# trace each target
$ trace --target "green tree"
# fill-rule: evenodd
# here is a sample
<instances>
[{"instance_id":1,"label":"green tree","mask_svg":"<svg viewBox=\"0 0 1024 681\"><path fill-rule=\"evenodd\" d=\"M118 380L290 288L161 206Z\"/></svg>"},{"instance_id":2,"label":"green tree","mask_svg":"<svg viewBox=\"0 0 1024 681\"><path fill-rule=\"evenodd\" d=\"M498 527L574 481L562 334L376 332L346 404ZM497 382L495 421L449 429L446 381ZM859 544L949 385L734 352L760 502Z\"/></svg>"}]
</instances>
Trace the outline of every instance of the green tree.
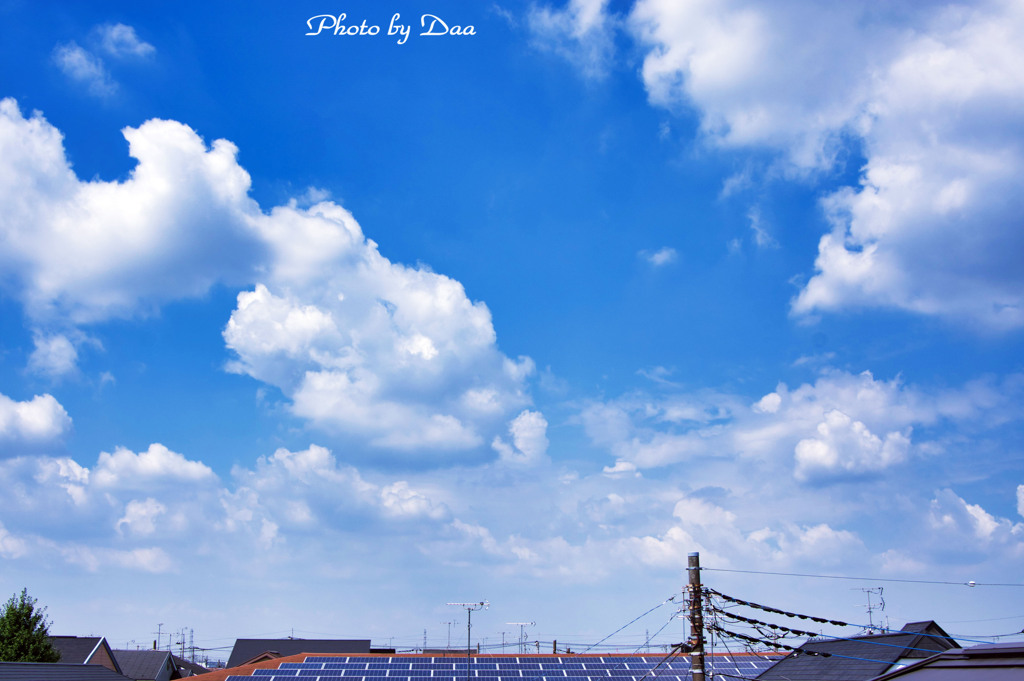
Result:
<instances>
[{"instance_id":1,"label":"green tree","mask_svg":"<svg viewBox=\"0 0 1024 681\"><path fill-rule=\"evenodd\" d=\"M0 613L0 661L15 662L56 662L60 660L60 653L53 646L48 635L49 623L45 615L46 608L36 608L36 599L28 596L27 589L23 589L20 596L14 595L7 601Z\"/></svg>"}]
</instances>

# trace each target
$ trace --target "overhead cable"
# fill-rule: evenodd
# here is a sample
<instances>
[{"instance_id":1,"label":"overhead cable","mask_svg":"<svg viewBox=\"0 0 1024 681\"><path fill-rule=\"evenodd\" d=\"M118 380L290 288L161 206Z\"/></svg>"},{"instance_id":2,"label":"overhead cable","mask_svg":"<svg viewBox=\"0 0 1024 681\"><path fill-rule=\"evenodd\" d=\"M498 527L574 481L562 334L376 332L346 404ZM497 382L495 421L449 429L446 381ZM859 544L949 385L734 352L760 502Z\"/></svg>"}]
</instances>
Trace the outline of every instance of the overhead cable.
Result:
<instances>
[{"instance_id":1,"label":"overhead cable","mask_svg":"<svg viewBox=\"0 0 1024 681\"><path fill-rule=\"evenodd\" d=\"M676 595L672 595L664 601L646 611L596 643L585 649L581 654L585 653L603 643L610 638L644 617L654 611L675 600Z\"/></svg>"},{"instance_id":2,"label":"overhead cable","mask_svg":"<svg viewBox=\"0 0 1024 681\"><path fill-rule=\"evenodd\" d=\"M791 628L780 625L765 622L745 617L724 611L712 606L712 608L715 612L727 617L749 624L757 626L763 626L773 630L779 630L799 636L816 637L820 635L818 632L810 632Z\"/></svg>"},{"instance_id":3,"label":"overhead cable","mask_svg":"<svg viewBox=\"0 0 1024 681\"><path fill-rule=\"evenodd\" d=\"M840 621L790 613L778 609L731 597L706 587L707 592L728 601L773 613L840 626L849 626L864 629L872 629L871 625L845 623ZM791 632L797 635L816 637L825 637L840 640L854 640L848 638L820 633L804 632L786 627L749 619L720 609L712 604L714 610L726 616L755 625L759 625ZM961 641L977 643L987 643L987 641L961 636L943 635L920 632L886 629L881 633L914 635L919 637L947 641ZM864 639L857 639L877 645L893 645ZM912 648L910 649L934 652L930 649Z\"/></svg>"},{"instance_id":4,"label":"overhead cable","mask_svg":"<svg viewBox=\"0 0 1024 681\"><path fill-rule=\"evenodd\" d=\"M809 620L820 623L831 624L835 626L856 626L845 622L812 616L793 613L775 608L732 597L712 589L708 588L706 591L728 601L769 612L793 618Z\"/></svg>"},{"instance_id":5,"label":"overhead cable","mask_svg":"<svg viewBox=\"0 0 1024 681\"><path fill-rule=\"evenodd\" d=\"M725 636L729 636L738 639L757 644L784 650L797 651L796 647L750 636L727 630L717 625L705 625L708 630L717 632ZM822 653L810 651L800 651L809 654L817 656L828 657L832 655L829 653Z\"/></svg>"},{"instance_id":6,"label":"overhead cable","mask_svg":"<svg viewBox=\"0 0 1024 681\"><path fill-rule=\"evenodd\" d=\"M887 578L846 576L811 574L764 571L701 567L700 571L709 571L754 574L811 578L883 582L912 583L923 584L952 585L973 587L980 586L1005 587L1024 587L1024 583L989 583L969 581L968 582Z\"/></svg>"}]
</instances>

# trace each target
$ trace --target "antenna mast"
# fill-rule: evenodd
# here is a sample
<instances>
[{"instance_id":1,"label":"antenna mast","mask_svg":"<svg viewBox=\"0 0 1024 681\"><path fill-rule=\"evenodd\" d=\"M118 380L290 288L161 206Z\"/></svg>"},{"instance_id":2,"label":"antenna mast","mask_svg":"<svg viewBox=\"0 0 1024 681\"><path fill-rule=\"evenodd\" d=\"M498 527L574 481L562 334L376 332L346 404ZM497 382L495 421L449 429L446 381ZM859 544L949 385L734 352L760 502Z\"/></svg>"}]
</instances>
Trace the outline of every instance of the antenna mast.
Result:
<instances>
[{"instance_id":1,"label":"antenna mast","mask_svg":"<svg viewBox=\"0 0 1024 681\"><path fill-rule=\"evenodd\" d=\"M506 624L520 627L519 646L519 651L521 654L525 653L525 642L526 644L525 629L526 626L536 626L536 622L507 622Z\"/></svg>"},{"instance_id":2,"label":"antenna mast","mask_svg":"<svg viewBox=\"0 0 1024 681\"><path fill-rule=\"evenodd\" d=\"M467 681L469 681L471 672L470 670L471 654L471 612L489 608L489 602L485 600L481 602L471 603L450 602L446 605L460 607L467 610Z\"/></svg>"},{"instance_id":3,"label":"antenna mast","mask_svg":"<svg viewBox=\"0 0 1024 681\"><path fill-rule=\"evenodd\" d=\"M875 626L873 622L873 611L884 611L885 607L885 602L883 597L884 587L878 587L876 588L861 588L860 590L866 593L868 602L866 608L868 614L869 622L867 633L871 634L875 633ZM879 602L878 604L873 604L871 598L871 594L877 594ZM880 623L879 629L882 628Z\"/></svg>"}]
</instances>

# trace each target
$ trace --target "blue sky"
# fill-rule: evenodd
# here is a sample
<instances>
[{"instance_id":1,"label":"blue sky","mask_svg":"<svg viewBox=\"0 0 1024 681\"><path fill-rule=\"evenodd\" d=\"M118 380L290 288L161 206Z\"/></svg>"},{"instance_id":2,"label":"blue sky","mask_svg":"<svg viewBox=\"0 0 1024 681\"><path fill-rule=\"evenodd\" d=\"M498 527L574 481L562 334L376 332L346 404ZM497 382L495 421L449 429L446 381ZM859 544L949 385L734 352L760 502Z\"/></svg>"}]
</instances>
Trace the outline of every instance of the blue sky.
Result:
<instances>
[{"instance_id":1,"label":"blue sky","mask_svg":"<svg viewBox=\"0 0 1024 681\"><path fill-rule=\"evenodd\" d=\"M403 646L446 644L449 621L466 622L447 602L490 600L492 608L474 620L474 639L492 646L514 622L535 621L530 640L592 643L679 591L688 553L699 550L711 587L771 606L866 623L864 588L884 587L890 624L931 618L965 638L1004 635L1024 628L1024 459L1022 453L1024 290L1022 11L1014 2L845 3L710 1L423 3L214 2L0 4L0 505L0 592L28 591L48 607L55 633L105 635L116 645L149 643L157 630L193 628L198 646L214 648L248 636L358 637ZM667 606L611 640L626 649L658 630L661 644L685 635ZM732 572L725 569L874 578L851 582ZM445 21L449 35L420 35L425 13ZM376 35L333 35L340 23L380 28ZM396 13L409 38L386 35Z\"/></svg>"}]
</instances>

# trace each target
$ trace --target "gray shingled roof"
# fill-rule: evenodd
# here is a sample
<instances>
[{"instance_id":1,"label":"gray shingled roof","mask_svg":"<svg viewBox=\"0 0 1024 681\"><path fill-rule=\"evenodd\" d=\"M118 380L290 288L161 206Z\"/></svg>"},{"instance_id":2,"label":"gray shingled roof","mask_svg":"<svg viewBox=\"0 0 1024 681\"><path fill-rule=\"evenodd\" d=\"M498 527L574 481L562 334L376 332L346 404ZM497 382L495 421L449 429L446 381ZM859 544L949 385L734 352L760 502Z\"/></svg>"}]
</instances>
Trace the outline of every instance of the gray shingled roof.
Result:
<instances>
[{"instance_id":1,"label":"gray shingled roof","mask_svg":"<svg viewBox=\"0 0 1024 681\"><path fill-rule=\"evenodd\" d=\"M171 655L167 650L114 650L113 653L123 674L132 679L156 679Z\"/></svg>"},{"instance_id":2,"label":"gray shingled roof","mask_svg":"<svg viewBox=\"0 0 1024 681\"><path fill-rule=\"evenodd\" d=\"M0 662L0 681L131 681L130 679L101 665L73 663L28 663Z\"/></svg>"},{"instance_id":3,"label":"gray shingled roof","mask_svg":"<svg viewBox=\"0 0 1024 681\"><path fill-rule=\"evenodd\" d=\"M866 681L887 672L897 660L908 658L923 658L947 649L960 647L933 621L908 623L901 632L854 637L847 639L829 639L809 641L757 677L761 681ZM814 655L807 653L826 653L830 656Z\"/></svg>"},{"instance_id":4,"label":"gray shingled roof","mask_svg":"<svg viewBox=\"0 0 1024 681\"><path fill-rule=\"evenodd\" d=\"M284 656L302 653L323 653L366 654L370 652L371 640L290 639L236 639L234 647L227 663L227 667L234 667L242 664L265 652L272 652L280 656Z\"/></svg>"},{"instance_id":5,"label":"gray shingled roof","mask_svg":"<svg viewBox=\"0 0 1024 681\"><path fill-rule=\"evenodd\" d=\"M66 663L71 663L84 664L102 640L102 637L53 636L50 636L51 643L61 654L61 662Z\"/></svg>"},{"instance_id":6,"label":"gray shingled roof","mask_svg":"<svg viewBox=\"0 0 1024 681\"><path fill-rule=\"evenodd\" d=\"M877 681L943 681L1017 681L1024 678L1024 642L985 644L963 649L955 649L949 650L886 675Z\"/></svg>"}]
</instances>

